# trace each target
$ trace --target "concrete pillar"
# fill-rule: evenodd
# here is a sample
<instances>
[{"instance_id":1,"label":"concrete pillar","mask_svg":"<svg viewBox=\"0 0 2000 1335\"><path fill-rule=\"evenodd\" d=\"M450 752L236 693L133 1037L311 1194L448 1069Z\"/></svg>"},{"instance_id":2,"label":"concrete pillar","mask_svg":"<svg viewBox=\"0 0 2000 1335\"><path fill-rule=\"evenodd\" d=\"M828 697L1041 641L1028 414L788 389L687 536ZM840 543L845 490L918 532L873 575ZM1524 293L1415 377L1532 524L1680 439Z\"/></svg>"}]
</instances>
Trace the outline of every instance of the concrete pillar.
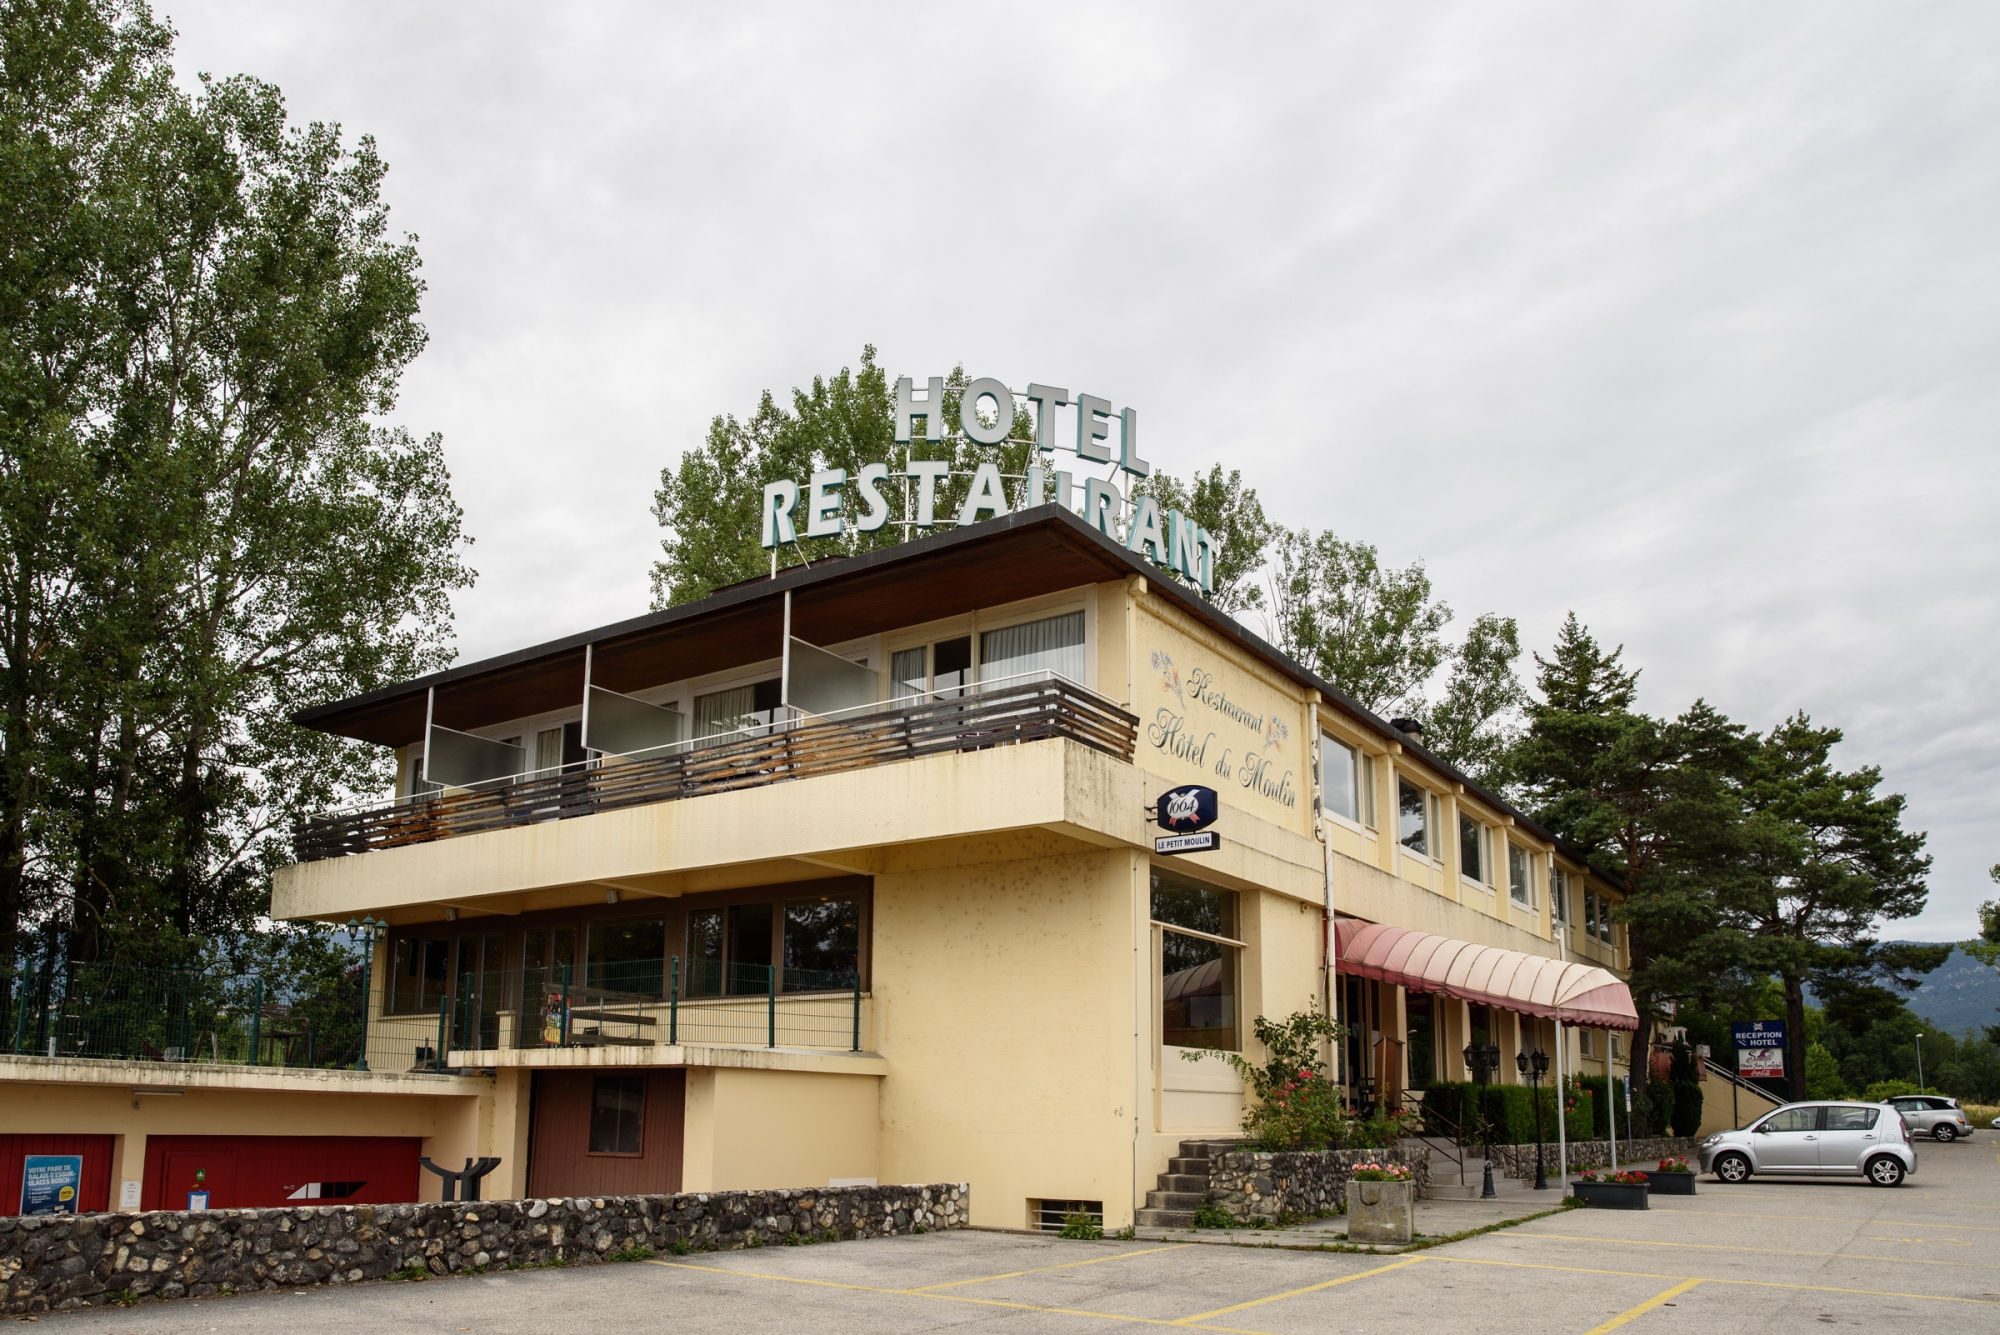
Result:
<instances>
[{"instance_id":1,"label":"concrete pillar","mask_svg":"<svg viewBox=\"0 0 2000 1335\"><path fill-rule=\"evenodd\" d=\"M128 1132L114 1136L109 1206L113 1210L138 1210L142 1204L147 1135L143 1132Z\"/></svg>"}]
</instances>

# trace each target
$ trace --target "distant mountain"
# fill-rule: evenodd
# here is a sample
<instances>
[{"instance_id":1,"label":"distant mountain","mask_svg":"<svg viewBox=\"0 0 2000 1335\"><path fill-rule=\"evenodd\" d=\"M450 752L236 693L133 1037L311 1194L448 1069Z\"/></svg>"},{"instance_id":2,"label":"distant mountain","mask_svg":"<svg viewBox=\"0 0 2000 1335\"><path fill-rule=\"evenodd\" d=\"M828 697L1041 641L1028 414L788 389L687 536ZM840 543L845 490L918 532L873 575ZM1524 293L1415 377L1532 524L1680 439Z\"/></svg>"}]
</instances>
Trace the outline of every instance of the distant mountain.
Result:
<instances>
[{"instance_id":1,"label":"distant mountain","mask_svg":"<svg viewBox=\"0 0 2000 1335\"><path fill-rule=\"evenodd\" d=\"M1969 1026L1977 1034L1987 1026L2000 1025L2000 971L1982 964L1961 949L1955 949L1944 965L1926 976L1921 986L1906 998L1910 1009L1939 1028L1960 1038Z\"/></svg>"}]
</instances>

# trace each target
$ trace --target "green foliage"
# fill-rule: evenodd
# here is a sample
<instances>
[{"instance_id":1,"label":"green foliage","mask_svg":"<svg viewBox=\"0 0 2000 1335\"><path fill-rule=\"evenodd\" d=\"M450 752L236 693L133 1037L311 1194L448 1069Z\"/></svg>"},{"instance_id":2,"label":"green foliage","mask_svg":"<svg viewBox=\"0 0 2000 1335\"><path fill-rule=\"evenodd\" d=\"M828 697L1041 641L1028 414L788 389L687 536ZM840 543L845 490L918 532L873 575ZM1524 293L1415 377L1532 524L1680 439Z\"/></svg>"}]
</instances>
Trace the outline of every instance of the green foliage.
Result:
<instances>
[{"instance_id":1,"label":"green foliage","mask_svg":"<svg viewBox=\"0 0 2000 1335\"><path fill-rule=\"evenodd\" d=\"M1698 1134L1702 1121L1704 1097L1701 1085L1692 1081L1675 1081L1668 1086L1672 1092L1672 1108L1668 1123L1675 1137L1692 1137Z\"/></svg>"},{"instance_id":2,"label":"green foliage","mask_svg":"<svg viewBox=\"0 0 2000 1335\"><path fill-rule=\"evenodd\" d=\"M1909 1080L1891 1079L1872 1083L1862 1092L1862 1102L1880 1102L1894 1097L1919 1094L1938 1095L1943 1092L1933 1086L1920 1086Z\"/></svg>"},{"instance_id":3,"label":"green foliage","mask_svg":"<svg viewBox=\"0 0 2000 1335\"><path fill-rule=\"evenodd\" d=\"M657 1254L654 1248L642 1244L607 1252L604 1259L609 1262L634 1262L654 1259Z\"/></svg>"},{"instance_id":4,"label":"green foliage","mask_svg":"<svg viewBox=\"0 0 2000 1335\"><path fill-rule=\"evenodd\" d=\"M1278 530L1267 518L1256 491L1243 485L1240 470L1232 470L1225 476L1220 465L1213 465L1207 474L1195 473L1189 486L1160 469L1134 487L1134 495L1152 495L1163 516L1177 510L1213 534L1219 547L1214 563L1213 590L1205 596L1217 607L1232 614L1264 606L1264 591L1253 582L1256 572L1263 566L1271 539Z\"/></svg>"},{"instance_id":5,"label":"green foliage","mask_svg":"<svg viewBox=\"0 0 2000 1335\"><path fill-rule=\"evenodd\" d=\"M1104 1232L1100 1222L1091 1215L1081 1212L1072 1212L1064 1217L1063 1226L1057 1235L1062 1238L1077 1240L1097 1240L1103 1238Z\"/></svg>"},{"instance_id":6,"label":"green foliage","mask_svg":"<svg viewBox=\"0 0 2000 1335\"><path fill-rule=\"evenodd\" d=\"M413 1262L389 1274L384 1278L394 1281L425 1281L432 1278L431 1273L422 1263Z\"/></svg>"},{"instance_id":7,"label":"green foliage","mask_svg":"<svg viewBox=\"0 0 2000 1335\"><path fill-rule=\"evenodd\" d=\"M1259 1149L1279 1151L1306 1148L1338 1147L1345 1142L1348 1125L1342 1094L1327 1077L1322 1045L1340 1040L1346 1028L1314 1010L1304 1010L1275 1023L1261 1014L1252 1022L1256 1040L1266 1049L1266 1060L1258 1066L1238 1053L1185 1052L1185 1060L1198 1060L1210 1055L1220 1056L1243 1076L1256 1100L1244 1115L1243 1131Z\"/></svg>"},{"instance_id":8,"label":"green foliage","mask_svg":"<svg viewBox=\"0 0 2000 1335\"><path fill-rule=\"evenodd\" d=\"M1432 586L1421 560L1402 570L1383 567L1373 545L1342 540L1330 531L1316 536L1305 530L1281 530L1272 557L1275 567L1271 580L1278 646L1365 707L1380 714L1421 703L1420 688L1448 656L1441 632L1453 614L1447 605L1432 600Z\"/></svg>"},{"instance_id":9,"label":"green foliage","mask_svg":"<svg viewBox=\"0 0 2000 1335\"><path fill-rule=\"evenodd\" d=\"M1805 1084L1807 1097L1811 1099L1840 1099L1848 1097L1848 1089L1841 1074L1838 1061L1826 1047L1818 1043L1811 1043L1806 1047Z\"/></svg>"},{"instance_id":10,"label":"green foliage","mask_svg":"<svg viewBox=\"0 0 2000 1335\"><path fill-rule=\"evenodd\" d=\"M1487 614L1476 619L1463 642L1450 654L1450 669L1442 694L1426 714L1425 749L1483 784L1497 788L1506 780L1505 760L1519 737L1515 721L1528 698L1515 670L1521 651L1515 619Z\"/></svg>"},{"instance_id":11,"label":"green foliage","mask_svg":"<svg viewBox=\"0 0 2000 1335\"><path fill-rule=\"evenodd\" d=\"M692 1248L687 1238L683 1236L674 1239L669 1248L670 1253L675 1256L685 1256L691 1254Z\"/></svg>"},{"instance_id":12,"label":"green foliage","mask_svg":"<svg viewBox=\"0 0 2000 1335\"><path fill-rule=\"evenodd\" d=\"M1611 1111L1609 1104L1611 1099L1616 1099L1619 1140L1629 1139L1633 1134L1625 1112L1626 1080L1613 1077L1608 1099L1605 1076L1574 1076L1570 1077L1576 1088L1587 1095L1586 1107L1590 1116L1588 1139L1605 1139L1609 1136Z\"/></svg>"},{"instance_id":13,"label":"green foliage","mask_svg":"<svg viewBox=\"0 0 2000 1335\"><path fill-rule=\"evenodd\" d=\"M1536 1129L1535 1092L1531 1087L1520 1085L1490 1085L1485 1087L1483 1105L1478 1101L1479 1087L1471 1082L1433 1082L1425 1088L1423 1104L1427 1130L1435 1134L1453 1135L1455 1127L1463 1144L1485 1144L1488 1122L1493 1144L1534 1144ZM1570 1140L1590 1139L1591 1100L1587 1093L1578 1098L1574 1089L1565 1129ZM1546 1143L1558 1140L1555 1088L1546 1086L1540 1090L1540 1127Z\"/></svg>"},{"instance_id":14,"label":"green foliage","mask_svg":"<svg viewBox=\"0 0 2000 1335\"><path fill-rule=\"evenodd\" d=\"M1117 1240L1133 1240L1136 1236L1136 1226L1128 1225L1115 1231L1111 1236Z\"/></svg>"},{"instance_id":15,"label":"green foliage","mask_svg":"<svg viewBox=\"0 0 2000 1335\"><path fill-rule=\"evenodd\" d=\"M1224 1229L1236 1227L1238 1223L1227 1210L1213 1201L1205 1201L1194 1213L1191 1226L1197 1229Z\"/></svg>"},{"instance_id":16,"label":"green foliage","mask_svg":"<svg viewBox=\"0 0 2000 1335\"><path fill-rule=\"evenodd\" d=\"M210 939L255 930L268 905L268 872L287 859L291 819L384 786L388 761L381 749L295 727L295 711L448 664L451 592L468 584L463 535L438 441L376 424L393 410L400 376L425 343L414 241L391 236L381 188L387 169L367 137L349 145L335 125L289 126L278 89L245 76L184 86L171 67L173 33L141 4L50 0L10 7L0 28L0 229L0 608L0 950L16 945L23 924L45 928L44 953L96 961L198 965Z\"/></svg>"}]
</instances>

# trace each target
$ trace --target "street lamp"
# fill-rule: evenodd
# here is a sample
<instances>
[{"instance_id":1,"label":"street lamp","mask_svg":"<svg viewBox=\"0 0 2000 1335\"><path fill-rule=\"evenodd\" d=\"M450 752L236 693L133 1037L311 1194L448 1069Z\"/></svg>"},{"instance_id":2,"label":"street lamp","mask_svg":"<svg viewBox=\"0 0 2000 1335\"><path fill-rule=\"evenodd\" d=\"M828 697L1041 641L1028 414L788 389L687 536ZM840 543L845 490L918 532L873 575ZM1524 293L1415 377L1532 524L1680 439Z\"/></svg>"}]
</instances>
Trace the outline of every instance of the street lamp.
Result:
<instances>
[{"instance_id":1,"label":"street lamp","mask_svg":"<svg viewBox=\"0 0 2000 1335\"><path fill-rule=\"evenodd\" d=\"M1500 1052L1497 1045L1489 1041L1485 1044L1469 1043L1464 1050L1464 1058L1474 1074L1477 1085L1478 1108L1483 1130L1485 1149L1485 1163L1481 1199L1496 1199L1491 1162L1491 1119L1487 1111L1484 1094L1487 1083L1497 1071L1500 1063Z\"/></svg>"},{"instance_id":2,"label":"street lamp","mask_svg":"<svg viewBox=\"0 0 2000 1335\"><path fill-rule=\"evenodd\" d=\"M1537 1147L1536 1175L1534 1190L1547 1190L1543 1142L1544 1138L1540 1109L1539 1084L1549 1068L1549 1057L1544 1051L1536 1050L1533 1054L1517 1053L1516 1063L1518 1071L1532 1082L1533 1094L1534 1121Z\"/></svg>"},{"instance_id":3,"label":"street lamp","mask_svg":"<svg viewBox=\"0 0 2000 1335\"><path fill-rule=\"evenodd\" d=\"M1920 1032L1915 1035L1918 1076L1918 1085L1920 1090L1925 1088L1923 1072L1921 1040L1924 1035Z\"/></svg>"},{"instance_id":4,"label":"street lamp","mask_svg":"<svg viewBox=\"0 0 2000 1335\"><path fill-rule=\"evenodd\" d=\"M360 1042L355 1070L365 1072L369 1070L366 1055L368 1012L372 989L372 964L375 942L379 932L387 930L387 922L368 915L358 920L350 918L345 926L351 939L362 944L364 957Z\"/></svg>"}]
</instances>

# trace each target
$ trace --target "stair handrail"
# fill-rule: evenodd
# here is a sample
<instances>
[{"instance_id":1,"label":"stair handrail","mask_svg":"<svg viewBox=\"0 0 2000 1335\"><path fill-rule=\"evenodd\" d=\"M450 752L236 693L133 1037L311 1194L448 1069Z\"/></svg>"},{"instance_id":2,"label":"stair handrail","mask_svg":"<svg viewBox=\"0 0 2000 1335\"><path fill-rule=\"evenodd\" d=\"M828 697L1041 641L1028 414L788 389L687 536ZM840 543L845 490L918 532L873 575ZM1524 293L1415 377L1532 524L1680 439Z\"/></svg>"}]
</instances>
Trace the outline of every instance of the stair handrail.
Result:
<instances>
[{"instance_id":1,"label":"stair handrail","mask_svg":"<svg viewBox=\"0 0 2000 1335\"><path fill-rule=\"evenodd\" d=\"M1426 1111L1422 1098L1413 1097L1418 1091L1402 1090L1397 1093L1397 1102L1418 1114L1418 1126L1426 1126L1433 1117L1453 1134L1444 1138L1444 1155L1458 1164L1460 1186L1466 1185L1464 1152L1458 1141L1461 1135L1460 1129L1447 1117L1435 1110ZM1413 1130L1408 1134L1422 1142L1435 1153L1439 1148L1433 1136L1422 1130Z\"/></svg>"}]
</instances>

